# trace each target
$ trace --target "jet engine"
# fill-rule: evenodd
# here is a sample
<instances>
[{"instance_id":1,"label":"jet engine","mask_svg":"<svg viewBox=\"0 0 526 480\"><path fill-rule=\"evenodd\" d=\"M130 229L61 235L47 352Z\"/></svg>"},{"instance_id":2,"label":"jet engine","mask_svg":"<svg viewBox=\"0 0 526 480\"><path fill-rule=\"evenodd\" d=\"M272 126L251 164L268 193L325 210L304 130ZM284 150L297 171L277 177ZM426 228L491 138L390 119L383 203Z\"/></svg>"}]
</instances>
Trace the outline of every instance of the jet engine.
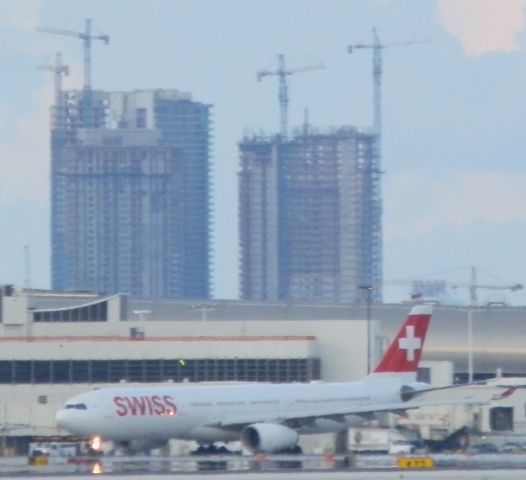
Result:
<instances>
[{"instance_id":1,"label":"jet engine","mask_svg":"<svg viewBox=\"0 0 526 480\"><path fill-rule=\"evenodd\" d=\"M271 423L255 423L244 428L241 434L241 440L243 445L252 452L262 452L271 453L294 448L298 444L299 435L295 430L283 425Z\"/></svg>"}]
</instances>

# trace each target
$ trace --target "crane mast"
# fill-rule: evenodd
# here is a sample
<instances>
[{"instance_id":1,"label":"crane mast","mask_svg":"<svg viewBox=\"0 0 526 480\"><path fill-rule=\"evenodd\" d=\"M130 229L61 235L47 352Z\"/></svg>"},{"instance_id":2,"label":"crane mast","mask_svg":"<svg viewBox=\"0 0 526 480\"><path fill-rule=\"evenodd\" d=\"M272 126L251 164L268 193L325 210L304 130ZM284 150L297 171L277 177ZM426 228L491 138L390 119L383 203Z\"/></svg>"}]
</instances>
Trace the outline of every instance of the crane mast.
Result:
<instances>
[{"instance_id":1,"label":"crane mast","mask_svg":"<svg viewBox=\"0 0 526 480\"><path fill-rule=\"evenodd\" d=\"M60 52L57 52L55 56L55 63L52 65L40 65L38 68L42 70L48 70L54 74L54 87L55 107L58 108L63 107L62 90L62 75L68 76L69 70L68 66L62 63L62 56Z\"/></svg>"},{"instance_id":2,"label":"crane mast","mask_svg":"<svg viewBox=\"0 0 526 480\"><path fill-rule=\"evenodd\" d=\"M374 86L373 91L374 119L373 117L374 132L377 138L377 155L380 159L381 139L381 90L382 68L382 47L379 40L376 28L373 28L373 69L372 73Z\"/></svg>"},{"instance_id":3,"label":"crane mast","mask_svg":"<svg viewBox=\"0 0 526 480\"><path fill-rule=\"evenodd\" d=\"M261 70L257 72L257 80L260 81L267 76L278 76L279 82L279 87L278 98L280 110L280 133L282 138L286 139L288 135L288 112L289 100L287 76L297 73L325 68L323 64L308 65L290 69L286 68L285 56L282 54L278 54L278 66L277 70Z\"/></svg>"},{"instance_id":4,"label":"crane mast","mask_svg":"<svg viewBox=\"0 0 526 480\"><path fill-rule=\"evenodd\" d=\"M283 138L286 138L288 133L288 104L289 106L288 88L286 76L287 74L285 66L285 58L283 54L281 54L278 56L279 86L279 93L280 115L280 132Z\"/></svg>"},{"instance_id":5,"label":"crane mast","mask_svg":"<svg viewBox=\"0 0 526 480\"><path fill-rule=\"evenodd\" d=\"M372 71L373 83L373 130L375 137L375 149L376 167L380 170L381 156L382 113L381 104L381 93L383 69L383 62L382 51L386 48L400 46L407 46L429 42L430 40L408 41L393 43L381 43L378 35L377 28L372 28L373 42L368 44L352 44L348 46L348 52L351 53L358 49L372 49L373 53Z\"/></svg>"}]
</instances>

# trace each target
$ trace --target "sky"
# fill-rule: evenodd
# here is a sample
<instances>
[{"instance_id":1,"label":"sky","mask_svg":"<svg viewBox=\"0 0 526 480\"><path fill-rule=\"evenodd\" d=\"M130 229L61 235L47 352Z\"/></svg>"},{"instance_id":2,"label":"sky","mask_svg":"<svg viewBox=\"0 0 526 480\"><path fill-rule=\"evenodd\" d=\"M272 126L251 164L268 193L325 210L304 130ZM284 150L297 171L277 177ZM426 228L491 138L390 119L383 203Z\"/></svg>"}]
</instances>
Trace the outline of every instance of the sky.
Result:
<instances>
[{"instance_id":1,"label":"sky","mask_svg":"<svg viewBox=\"0 0 526 480\"><path fill-rule=\"evenodd\" d=\"M301 125L307 108L311 126L321 129L346 125L368 128L372 127L372 59L371 50L347 51L348 44L372 42L372 28L376 26L383 48L382 109L383 138L382 144L385 301L407 300L409 279L442 279L461 286L470 282L470 266L477 266L479 284L494 288L526 282L526 55L526 0L51 0L0 0L0 60L3 67L0 91L0 282L43 288L50 287L49 107L53 100L53 74L37 67L51 63L55 52L60 51L71 72L64 80L65 89L82 87L82 43L75 38L35 32L36 25L83 31L85 18L93 18L94 32L111 35L109 47L95 41L92 52L92 87L107 90L174 88L192 93L194 100L213 105L213 289L215 298L238 298L237 176L239 165L237 145L245 132L275 132L279 129L278 85L276 76L256 81L256 71L277 67L277 55L283 53L290 68L324 63L325 69L302 72L289 77L289 122L293 128ZM480 301L506 299L514 305L526 305L526 293L491 288L478 290ZM458 288L454 296L464 299L468 289Z\"/></svg>"}]
</instances>

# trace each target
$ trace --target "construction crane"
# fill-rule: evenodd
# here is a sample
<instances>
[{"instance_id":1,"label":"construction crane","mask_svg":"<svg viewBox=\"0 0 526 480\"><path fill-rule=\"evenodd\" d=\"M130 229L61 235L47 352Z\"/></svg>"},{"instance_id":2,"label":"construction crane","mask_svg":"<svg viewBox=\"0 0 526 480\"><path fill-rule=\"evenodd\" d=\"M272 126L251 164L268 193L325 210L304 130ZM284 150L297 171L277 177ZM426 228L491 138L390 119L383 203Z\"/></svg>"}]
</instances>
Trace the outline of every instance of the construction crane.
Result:
<instances>
[{"instance_id":1,"label":"construction crane","mask_svg":"<svg viewBox=\"0 0 526 480\"><path fill-rule=\"evenodd\" d=\"M440 290L446 287L456 290L458 288L465 288L469 291L470 299L470 307L478 307L478 296L477 292L481 289L486 290L507 290L513 292L521 290L525 287L521 283L497 285L490 284L478 283L477 278L477 272L476 267L472 266L470 269L470 282L452 282L433 280L385 280L383 284L392 285L406 285L418 289L419 283L432 285L435 284L436 288ZM415 296L421 296L422 292L416 291L412 291Z\"/></svg>"},{"instance_id":2,"label":"construction crane","mask_svg":"<svg viewBox=\"0 0 526 480\"><path fill-rule=\"evenodd\" d=\"M57 52L55 56L55 65L40 65L37 67L41 70L47 70L54 73L54 81L55 103L55 108L59 108L63 106L62 95L62 75L69 76L69 69L67 65L62 64L62 57L60 52Z\"/></svg>"},{"instance_id":3,"label":"construction crane","mask_svg":"<svg viewBox=\"0 0 526 480\"><path fill-rule=\"evenodd\" d=\"M470 293L470 304L473 308L478 305L478 299L477 292L479 289L496 290L508 290L514 292L523 289L523 285L519 283L511 285L497 285L479 284L477 280L476 267L472 266L471 269L471 281L468 283L457 283L451 284L451 288L468 288Z\"/></svg>"},{"instance_id":4,"label":"construction crane","mask_svg":"<svg viewBox=\"0 0 526 480\"><path fill-rule=\"evenodd\" d=\"M41 32L61 35L75 37L80 39L83 41L84 53L83 64L84 62L84 80L83 89L88 93L91 89L91 44L92 40L102 40L107 46L109 43L109 35L92 35L91 31L92 25L92 19L86 19L85 28L84 32L81 32L66 30L44 27L37 27L36 30Z\"/></svg>"},{"instance_id":5,"label":"construction crane","mask_svg":"<svg viewBox=\"0 0 526 480\"><path fill-rule=\"evenodd\" d=\"M278 66L277 70L259 70L257 73L257 80L260 81L267 76L279 76L279 92L278 97L280 109L280 133L282 138L286 140L288 133L288 108L289 100L288 91L287 76L298 73L308 71L321 69L325 68L323 64L308 65L286 69L285 58L284 54L278 54Z\"/></svg>"},{"instance_id":6,"label":"construction crane","mask_svg":"<svg viewBox=\"0 0 526 480\"><path fill-rule=\"evenodd\" d=\"M401 46L407 46L416 44L429 43L429 40L412 41L408 41L392 43L381 43L378 36L376 28L373 28L373 42L364 44L352 44L348 46L348 52L353 54L354 50L363 49L373 49L373 67L372 71L373 81L373 128L375 136L375 154L377 162L376 166L379 170L381 155L381 134L382 126L381 103L382 64L382 51L386 48Z\"/></svg>"}]
</instances>

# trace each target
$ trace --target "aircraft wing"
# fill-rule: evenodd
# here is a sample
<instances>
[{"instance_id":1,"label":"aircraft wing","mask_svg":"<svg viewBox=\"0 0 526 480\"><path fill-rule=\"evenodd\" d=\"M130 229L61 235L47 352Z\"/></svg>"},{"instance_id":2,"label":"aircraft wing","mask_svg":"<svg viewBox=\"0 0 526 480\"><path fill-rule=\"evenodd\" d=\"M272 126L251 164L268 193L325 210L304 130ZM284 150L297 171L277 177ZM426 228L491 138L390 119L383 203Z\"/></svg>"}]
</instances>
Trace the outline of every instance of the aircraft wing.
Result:
<instances>
[{"instance_id":1,"label":"aircraft wing","mask_svg":"<svg viewBox=\"0 0 526 480\"><path fill-rule=\"evenodd\" d=\"M303 424L316 419L330 419L340 421L347 415L369 416L371 414L382 412L389 412L397 414L403 414L408 410L426 407L454 405L486 405L493 401L505 398L512 394L517 387L502 386L498 387L477 384L455 385L445 387L431 388L427 390L415 392L414 396L411 400L398 402L386 403L355 405L347 409L328 404L316 404L309 408L302 408L298 410L292 409L279 415L264 412L243 414L231 414L212 426L229 430L239 430L250 424L264 422Z\"/></svg>"},{"instance_id":2,"label":"aircraft wing","mask_svg":"<svg viewBox=\"0 0 526 480\"><path fill-rule=\"evenodd\" d=\"M500 387L490 386L484 383L472 383L474 384L454 385L431 388L426 390L415 392L412 398L404 403L407 409L424 407L429 406L454 405L458 404L471 405L486 405L492 402L504 399L511 395L518 388L506 386Z\"/></svg>"}]
</instances>

